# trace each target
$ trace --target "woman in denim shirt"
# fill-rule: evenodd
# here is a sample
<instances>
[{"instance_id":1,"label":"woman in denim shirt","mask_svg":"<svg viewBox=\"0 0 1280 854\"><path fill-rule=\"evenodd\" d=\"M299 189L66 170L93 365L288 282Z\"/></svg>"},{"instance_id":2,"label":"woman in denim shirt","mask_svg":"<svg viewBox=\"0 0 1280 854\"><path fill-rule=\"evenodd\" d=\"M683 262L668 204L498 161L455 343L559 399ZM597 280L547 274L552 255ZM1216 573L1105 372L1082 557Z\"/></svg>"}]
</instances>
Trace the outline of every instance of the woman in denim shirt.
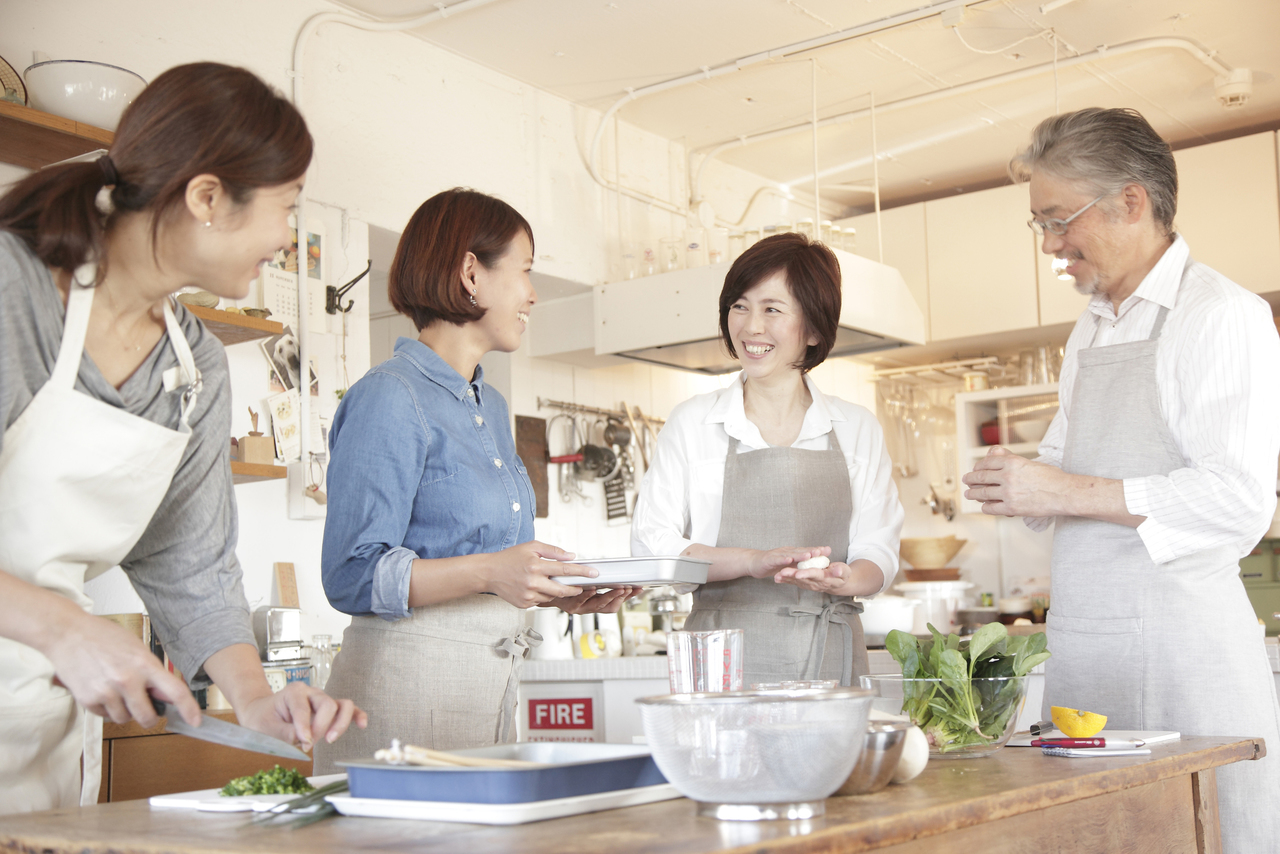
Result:
<instances>
[{"instance_id":1,"label":"woman in denim shirt","mask_svg":"<svg viewBox=\"0 0 1280 854\"><path fill-rule=\"evenodd\" d=\"M370 714L368 729L335 745L317 745L316 773L332 772L336 760L367 758L394 738L439 750L513 741L518 665L537 636L523 626L521 608L550 604L571 612L614 611L633 590L626 588L599 594L550 580L557 575L596 575L595 570L564 563L575 555L533 539L535 498L524 465L515 452L505 399L485 382L479 361L487 351L516 351L536 297L528 275L533 257L533 234L526 220L505 202L473 191L455 188L432 197L419 208L404 231L388 278L391 304L414 321L420 337L398 339L393 357L370 371L347 392L335 416L330 438L329 501L322 556L323 583L333 607L353 615L327 687L352 698Z\"/></svg>"}]
</instances>

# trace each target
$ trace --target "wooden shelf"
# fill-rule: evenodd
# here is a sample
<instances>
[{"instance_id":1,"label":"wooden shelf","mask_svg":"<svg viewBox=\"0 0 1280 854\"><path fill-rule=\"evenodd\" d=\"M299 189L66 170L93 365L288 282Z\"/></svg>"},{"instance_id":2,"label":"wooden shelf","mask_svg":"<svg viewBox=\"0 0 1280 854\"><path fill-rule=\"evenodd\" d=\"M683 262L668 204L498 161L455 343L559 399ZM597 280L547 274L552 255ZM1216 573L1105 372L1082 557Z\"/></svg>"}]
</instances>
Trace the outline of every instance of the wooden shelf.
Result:
<instances>
[{"instance_id":1,"label":"wooden shelf","mask_svg":"<svg viewBox=\"0 0 1280 854\"><path fill-rule=\"evenodd\" d=\"M32 108L0 101L0 161L31 169L35 169L96 150L109 148L113 140L113 132L39 111Z\"/></svg>"},{"instance_id":2,"label":"wooden shelf","mask_svg":"<svg viewBox=\"0 0 1280 854\"><path fill-rule=\"evenodd\" d=\"M237 484L250 483L285 478L288 470L283 466L256 464L232 460L231 465L233 477L233 483Z\"/></svg>"},{"instance_id":3,"label":"wooden shelf","mask_svg":"<svg viewBox=\"0 0 1280 854\"><path fill-rule=\"evenodd\" d=\"M201 319L206 327L226 345L240 343L283 333L283 325L278 322L185 303L187 309Z\"/></svg>"}]
</instances>

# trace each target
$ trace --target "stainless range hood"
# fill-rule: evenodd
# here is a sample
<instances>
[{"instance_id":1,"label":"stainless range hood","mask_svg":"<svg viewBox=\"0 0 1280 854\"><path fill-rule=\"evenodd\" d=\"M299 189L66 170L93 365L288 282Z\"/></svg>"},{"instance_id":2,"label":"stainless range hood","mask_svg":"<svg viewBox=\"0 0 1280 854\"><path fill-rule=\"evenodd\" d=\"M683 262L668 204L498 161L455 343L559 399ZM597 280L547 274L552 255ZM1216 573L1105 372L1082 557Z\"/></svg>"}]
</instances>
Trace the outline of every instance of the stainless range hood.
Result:
<instances>
[{"instance_id":1,"label":"stainless range hood","mask_svg":"<svg viewBox=\"0 0 1280 854\"><path fill-rule=\"evenodd\" d=\"M729 264L719 264L598 286L594 295L595 350L597 355L614 355L673 368L714 375L737 371L740 365L729 357L721 345L718 324L718 299ZM839 250L833 250L840 262L843 285L842 307L836 343L829 357L846 356L926 342L924 317L897 269Z\"/></svg>"}]
</instances>

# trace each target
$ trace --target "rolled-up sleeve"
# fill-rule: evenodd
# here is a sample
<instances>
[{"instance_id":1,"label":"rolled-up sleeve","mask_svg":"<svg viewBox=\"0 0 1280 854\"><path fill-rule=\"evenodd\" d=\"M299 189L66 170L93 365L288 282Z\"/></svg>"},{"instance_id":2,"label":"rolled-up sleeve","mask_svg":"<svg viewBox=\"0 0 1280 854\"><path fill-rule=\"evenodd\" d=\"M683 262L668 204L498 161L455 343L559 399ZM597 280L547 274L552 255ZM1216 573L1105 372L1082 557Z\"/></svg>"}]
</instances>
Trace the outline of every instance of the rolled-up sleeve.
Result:
<instances>
[{"instance_id":1,"label":"rolled-up sleeve","mask_svg":"<svg viewBox=\"0 0 1280 854\"><path fill-rule=\"evenodd\" d=\"M1179 403L1174 434L1187 464L1165 475L1130 478L1123 480L1126 506L1130 513L1148 518L1136 529L1153 561L1160 564L1209 548L1232 546L1244 554L1266 533L1276 506L1275 477L1280 431L1280 381L1276 378L1280 359L1280 341L1267 311L1246 300L1234 300L1217 305L1197 326L1199 337L1181 349L1177 366Z\"/></svg>"},{"instance_id":2,"label":"rolled-up sleeve","mask_svg":"<svg viewBox=\"0 0 1280 854\"><path fill-rule=\"evenodd\" d=\"M223 648L240 643L256 645L242 583L242 572L235 553L238 537L238 517L229 460L231 394L224 350L193 323L187 329L204 381L191 421L192 434L167 492L143 535L120 565L147 608L155 632L169 656L194 688L210 684L203 670L204 661ZM165 393L156 406L170 405L176 423L178 392Z\"/></svg>"},{"instance_id":3,"label":"rolled-up sleeve","mask_svg":"<svg viewBox=\"0 0 1280 854\"><path fill-rule=\"evenodd\" d=\"M322 578L326 595L334 608L352 615L374 615L390 620L407 617L409 581L415 553L403 546L429 449L429 433L419 406L407 383L393 373L373 371L350 389L341 403L331 431L331 460L328 472L329 499L322 550ZM404 430L405 424L415 424L418 429Z\"/></svg>"},{"instance_id":4,"label":"rolled-up sleeve","mask_svg":"<svg viewBox=\"0 0 1280 854\"><path fill-rule=\"evenodd\" d=\"M868 411L858 408L852 412L847 424L852 430L851 445L842 436L841 447L851 450L849 472L853 504L846 564L862 559L870 561L879 567L885 578L878 593L887 590L898 573L900 536L905 514L892 477L892 465L880 426Z\"/></svg>"},{"instance_id":5,"label":"rolled-up sleeve","mask_svg":"<svg viewBox=\"0 0 1280 854\"><path fill-rule=\"evenodd\" d=\"M631 550L634 556L663 555L680 555L693 541L690 537L690 468L685 433L689 413L685 404L685 412L678 406L659 434L653 459L641 483L632 523Z\"/></svg>"}]
</instances>

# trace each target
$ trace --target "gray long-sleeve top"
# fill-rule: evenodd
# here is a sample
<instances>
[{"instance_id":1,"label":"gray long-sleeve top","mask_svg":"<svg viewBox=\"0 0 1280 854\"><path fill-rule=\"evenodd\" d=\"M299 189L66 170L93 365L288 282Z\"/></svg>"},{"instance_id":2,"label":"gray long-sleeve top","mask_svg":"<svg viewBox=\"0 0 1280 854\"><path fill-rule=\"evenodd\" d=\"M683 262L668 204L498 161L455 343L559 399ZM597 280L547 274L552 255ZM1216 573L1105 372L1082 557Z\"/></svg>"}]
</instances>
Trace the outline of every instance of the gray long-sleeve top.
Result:
<instances>
[{"instance_id":1,"label":"gray long-sleeve top","mask_svg":"<svg viewBox=\"0 0 1280 854\"><path fill-rule=\"evenodd\" d=\"M193 432L166 495L143 534L121 565L146 606L155 631L167 652L195 688L209 684L202 665L210 655L232 644L255 642L235 548L239 529L229 462L231 392L225 352L220 342L181 304L174 310L203 376L203 387L189 421ZM0 230L0 421L7 431L51 375L62 338L65 308L48 269L17 236ZM164 392L162 373L178 363L166 332L154 350L119 390L106 381L88 355L82 357L75 390L135 415L176 430L179 420L180 391Z\"/></svg>"}]
</instances>

